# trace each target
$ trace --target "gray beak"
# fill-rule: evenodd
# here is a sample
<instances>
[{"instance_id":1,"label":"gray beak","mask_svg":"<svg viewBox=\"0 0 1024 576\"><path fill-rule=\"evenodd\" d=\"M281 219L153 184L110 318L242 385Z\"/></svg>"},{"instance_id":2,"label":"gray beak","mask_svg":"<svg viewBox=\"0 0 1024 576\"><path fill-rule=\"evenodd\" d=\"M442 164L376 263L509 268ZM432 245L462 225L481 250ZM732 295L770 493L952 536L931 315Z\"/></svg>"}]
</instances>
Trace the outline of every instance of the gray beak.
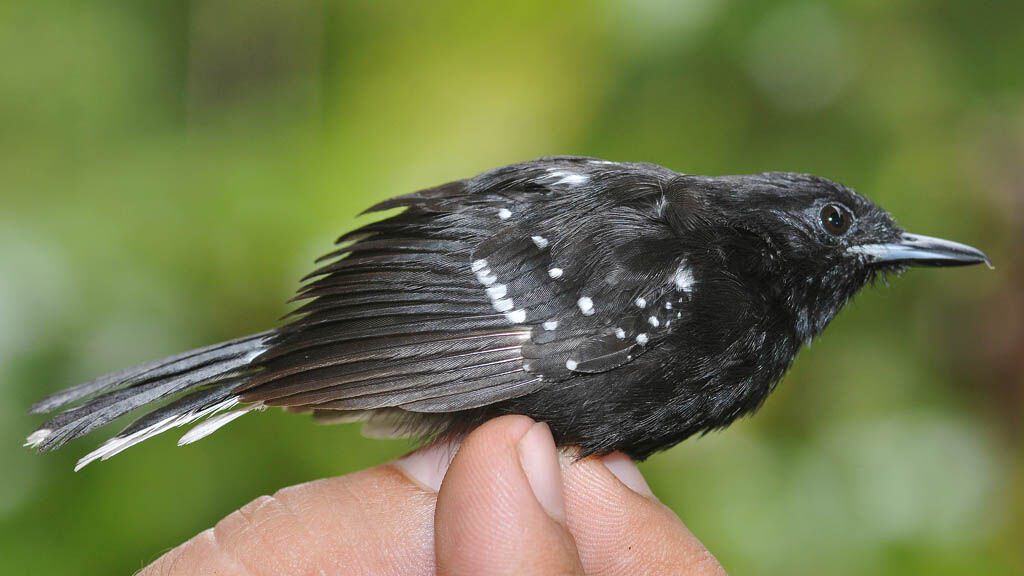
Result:
<instances>
[{"instance_id":1,"label":"gray beak","mask_svg":"<svg viewBox=\"0 0 1024 576\"><path fill-rule=\"evenodd\" d=\"M848 252L862 254L868 257L869 262L943 267L968 265L984 263L993 268L991 262L984 253L972 247L955 242L931 237L905 233L900 242L859 245L848 248Z\"/></svg>"}]
</instances>

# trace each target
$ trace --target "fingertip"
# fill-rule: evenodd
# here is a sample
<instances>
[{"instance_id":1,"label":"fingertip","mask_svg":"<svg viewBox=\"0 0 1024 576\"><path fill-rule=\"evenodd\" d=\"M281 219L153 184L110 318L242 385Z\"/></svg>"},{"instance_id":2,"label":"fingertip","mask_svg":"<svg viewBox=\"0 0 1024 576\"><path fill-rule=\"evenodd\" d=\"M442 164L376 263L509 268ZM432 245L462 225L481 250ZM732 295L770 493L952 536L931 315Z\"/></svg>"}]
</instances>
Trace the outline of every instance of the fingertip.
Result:
<instances>
[{"instance_id":1,"label":"fingertip","mask_svg":"<svg viewBox=\"0 0 1024 576\"><path fill-rule=\"evenodd\" d=\"M487 574L504 573L527 574L582 574L576 547L564 522L565 509L559 456L549 427L522 416L510 416L495 419L479 427L466 438L452 463L439 491L435 516L435 549L439 574Z\"/></svg>"},{"instance_id":2,"label":"fingertip","mask_svg":"<svg viewBox=\"0 0 1024 576\"><path fill-rule=\"evenodd\" d=\"M436 442L408 454L391 464L401 472L414 483L427 490L434 492L438 492L457 450L457 445Z\"/></svg>"},{"instance_id":3,"label":"fingertip","mask_svg":"<svg viewBox=\"0 0 1024 576\"><path fill-rule=\"evenodd\" d=\"M558 453L549 426L543 422L533 424L516 445L521 465L534 495L541 506L552 518L559 522L563 522L565 516L561 469Z\"/></svg>"},{"instance_id":4,"label":"fingertip","mask_svg":"<svg viewBox=\"0 0 1024 576\"><path fill-rule=\"evenodd\" d=\"M682 522L674 512L657 500L634 464L623 454L613 454L603 457L586 457L564 469L567 524L575 540L582 563L587 572L722 574L721 567L700 541Z\"/></svg>"},{"instance_id":5,"label":"fingertip","mask_svg":"<svg viewBox=\"0 0 1024 576\"><path fill-rule=\"evenodd\" d=\"M481 425L466 438L467 442L476 441L490 443L500 442L505 444L512 445L522 438L536 422L532 419L523 415L508 415L490 420Z\"/></svg>"},{"instance_id":6,"label":"fingertip","mask_svg":"<svg viewBox=\"0 0 1024 576\"><path fill-rule=\"evenodd\" d=\"M644 477L636 465L630 457L621 452L614 452L601 458L602 462L615 477L623 484L634 492L650 498L657 499L655 495L647 483Z\"/></svg>"}]
</instances>

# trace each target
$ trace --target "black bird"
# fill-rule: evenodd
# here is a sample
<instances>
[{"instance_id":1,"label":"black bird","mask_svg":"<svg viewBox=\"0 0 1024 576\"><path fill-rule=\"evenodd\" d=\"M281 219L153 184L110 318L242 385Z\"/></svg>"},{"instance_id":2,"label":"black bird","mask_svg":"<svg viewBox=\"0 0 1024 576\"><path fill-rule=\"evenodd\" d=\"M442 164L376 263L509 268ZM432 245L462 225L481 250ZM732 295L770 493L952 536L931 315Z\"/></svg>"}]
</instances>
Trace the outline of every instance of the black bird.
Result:
<instances>
[{"instance_id":1,"label":"black bird","mask_svg":"<svg viewBox=\"0 0 1024 576\"><path fill-rule=\"evenodd\" d=\"M114 373L54 394L31 408L33 414L65 409L30 435L26 445L49 451L141 407L161 403L79 462L78 467L113 454L169 428L197 423L178 444L193 442L251 410L277 406L324 420L362 420L365 433L454 438L501 414L524 414L549 424L559 445L578 446L584 455L620 450L639 460L695 434L720 428L757 409L790 366L802 344L820 334L845 303L876 276L915 265L952 266L989 262L984 253L962 244L905 233L885 211L849 188L816 176L783 172L719 177L684 175L653 164L611 162L587 157L550 157L505 167L380 203L368 212L400 208L399 213L341 236L338 248L320 259L323 266L308 276L296 299L305 301L282 327Z\"/></svg>"}]
</instances>

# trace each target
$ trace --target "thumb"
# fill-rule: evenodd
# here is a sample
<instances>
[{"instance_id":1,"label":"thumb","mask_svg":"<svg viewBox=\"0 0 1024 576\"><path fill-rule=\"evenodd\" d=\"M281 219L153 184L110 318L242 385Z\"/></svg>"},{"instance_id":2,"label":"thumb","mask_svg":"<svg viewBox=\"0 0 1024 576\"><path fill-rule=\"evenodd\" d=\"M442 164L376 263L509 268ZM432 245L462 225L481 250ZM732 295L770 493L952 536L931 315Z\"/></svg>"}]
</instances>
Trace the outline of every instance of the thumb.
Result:
<instances>
[{"instance_id":1,"label":"thumb","mask_svg":"<svg viewBox=\"0 0 1024 576\"><path fill-rule=\"evenodd\" d=\"M513 574L518 575L583 574L575 543L565 525L565 508L559 459L551 433L547 425L522 416L506 416L486 423L468 436L452 462L439 492L435 515L435 549L438 573L442 575L482 575Z\"/></svg>"}]
</instances>

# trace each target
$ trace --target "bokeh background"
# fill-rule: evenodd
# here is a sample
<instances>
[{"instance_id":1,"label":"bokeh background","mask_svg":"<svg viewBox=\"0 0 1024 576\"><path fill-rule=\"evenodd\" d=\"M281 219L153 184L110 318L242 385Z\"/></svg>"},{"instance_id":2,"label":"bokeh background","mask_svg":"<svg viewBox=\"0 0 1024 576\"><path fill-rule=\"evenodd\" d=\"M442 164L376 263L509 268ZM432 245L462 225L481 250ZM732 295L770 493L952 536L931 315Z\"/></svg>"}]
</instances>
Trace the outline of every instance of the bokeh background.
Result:
<instances>
[{"instance_id":1,"label":"bokeh background","mask_svg":"<svg viewBox=\"0 0 1024 576\"><path fill-rule=\"evenodd\" d=\"M968 242L987 250L997 269L918 270L862 294L802 356L757 417L654 457L642 467L655 490L734 574L1004 574L1024 572L1024 250L1024 2L613 0L579 2L155 1L0 2L0 557L10 574L129 574L242 504L287 485L378 464L410 448L406 442L363 440L354 425L326 427L274 411L247 417L201 443L178 449L171 433L74 474L74 461L102 440L95 434L53 454L37 456L19 445L41 419L25 415L26 406L52 391L121 367L273 326L312 260L356 222L355 213L380 199L537 156L568 153L661 163L682 172L714 174L783 170L814 172L844 182L877 200L911 230Z\"/></svg>"}]
</instances>

